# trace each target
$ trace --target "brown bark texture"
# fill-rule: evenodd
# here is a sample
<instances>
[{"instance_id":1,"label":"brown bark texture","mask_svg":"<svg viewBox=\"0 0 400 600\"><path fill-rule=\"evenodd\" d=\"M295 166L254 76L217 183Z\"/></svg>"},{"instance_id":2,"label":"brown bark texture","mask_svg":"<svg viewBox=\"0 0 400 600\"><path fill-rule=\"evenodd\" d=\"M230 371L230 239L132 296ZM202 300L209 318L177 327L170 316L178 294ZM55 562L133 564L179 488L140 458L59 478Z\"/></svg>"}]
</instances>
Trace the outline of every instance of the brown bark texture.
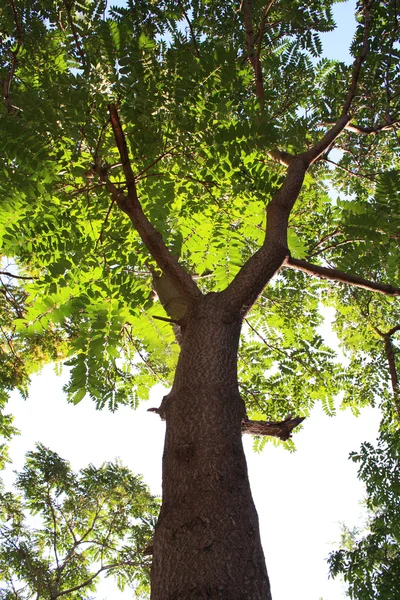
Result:
<instances>
[{"instance_id":1,"label":"brown bark texture","mask_svg":"<svg viewBox=\"0 0 400 600\"><path fill-rule=\"evenodd\" d=\"M154 540L154 557L152 571L152 600L214 599L235 600L271 600L271 593L259 533L258 518L251 494L241 436L242 422L245 416L245 407L238 391L237 370L237 353L241 324L240 314L228 310L221 294L210 294L201 299L190 311L182 340L180 357L172 391L163 399L162 410L166 420L166 435L163 459L163 502Z\"/></svg>"}]
</instances>

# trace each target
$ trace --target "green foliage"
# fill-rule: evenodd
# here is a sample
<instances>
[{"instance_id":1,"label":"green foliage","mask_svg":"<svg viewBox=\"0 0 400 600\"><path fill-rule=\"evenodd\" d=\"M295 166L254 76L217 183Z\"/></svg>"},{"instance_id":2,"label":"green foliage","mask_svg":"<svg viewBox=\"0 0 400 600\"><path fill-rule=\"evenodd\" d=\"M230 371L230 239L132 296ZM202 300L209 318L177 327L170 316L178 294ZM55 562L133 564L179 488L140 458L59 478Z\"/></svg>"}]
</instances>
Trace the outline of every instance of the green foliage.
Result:
<instances>
[{"instance_id":1,"label":"green foliage","mask_svg":"<svg viewBox=\"0 0 400 600\"><path fill-rule=\"evenodd\" d=\"M0 496L0 597L6 599L13 597L22 600L33 598L54 599L60 597L77 600L88 599L95 590L101 574L115 578L121 590L127 585L133 588L137 598L147 593L150 563L146 552L151 542L158 505L141 480L120 463L105 463L99 468L90 465L77 473L73 472L68 462L39 443L34 451L28 453L24 469L17 475L16 486L19 493L3 492Z\"/></svg>"},{"instance_id":2,"label":"green foliage","mask_svg":"<svg viewBox=\"0 0 400 600\"><path fill-rule=\"evenodd\" d=\"M330 2L274 2L268 14L260 56L264 79L265 109L262 113L254 93L254 75L246 54L246 38L243 17L235 4L200 0L151 2L142 0L105 12L105 2L82 0L59 9L59 3L18 0L0 12L2 79L9 81L9 94L0 107L3 152L0 167L0 242L2 255L13 257L19 271L35 279L6 283L0 364L2 387L26 389L29 374L43 362L68 357L72 377L65 390L74 404L88 394L99 408L138 403L158 380L170 385L179 353L171 326L153 317L167 316L152 289L153 260L124 214L117 208L98 173L100 168L117 188L124 190L125 183L106 105L117 101L126 136L143 211L204 292L223 290L264 238L266 206L282 182L286 169L268 156L276 147L295 154L321 139L322 126L337 119L349 88L352 66L322 58L320 35L334 28ZM242 390L250 414L277 419L292 411L305 416L316 401L321 401L325 411L333 415L338 392L353 410L387 396L388 367L376 327L384 332L400 321L396 303L366 292L358 293L332 283L316 282L302 274L282 271L251 312L242 340L239 361ZM393 130L363 136L346 129L335 145L335 166L322 159L310 169L290 219L288 241L293 256L399 286L398 215L400 211L398 141ZM361 127L371 127L399 114L399 58L396 43L397 4L374 2L370 51L363 67L352 118ZM343 367L321 338L321 304L336 307L334 326L348 365ZM265 2L253 1L253 23L261 23ZM356 55L363 40L360 14L352 51ZM190 17L191 31L185 19L182 6ZM18 314L10 296L18 297ZM332 185L340 195L332 201Z\"/></svg>"},{"instance_id":3,"label":"green foliage","mask_svg":"<svg viewBox=\"0 0 400 600\"><path fill-rule=\"evenodd\" d=\"M340 549L332 553L329 558L330 574L334 577L341 574L348 585L348 595L355 600L370 600L375 598L381 600L396 600L398 596L398 583L400 575L400 482L399 471L400 449L400 432L387 430L383 430L376 446L364 442L359 452L351 455L353 460L359 464L359 477L366 485L367 495L366 504L369 514L368 530L360 536L357 532L345 532Z\"/></svg>"}]
</instances>

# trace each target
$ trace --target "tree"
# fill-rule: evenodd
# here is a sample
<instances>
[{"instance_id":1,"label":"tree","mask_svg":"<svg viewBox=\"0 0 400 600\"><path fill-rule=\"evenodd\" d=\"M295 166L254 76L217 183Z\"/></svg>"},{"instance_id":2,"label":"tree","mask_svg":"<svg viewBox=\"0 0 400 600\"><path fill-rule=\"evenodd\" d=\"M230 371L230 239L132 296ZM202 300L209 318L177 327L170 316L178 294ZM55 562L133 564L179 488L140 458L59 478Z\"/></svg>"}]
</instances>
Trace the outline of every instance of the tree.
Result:
<instances>
[{"instance_id":1,"label":"tree","mask_svg":"<svg viewBox=\"0 0 400 600\"><path fill-rule=\"evenodd\" d=\"M28 453L24 470L18 474L16 485L23 497L7 492L1 493L0 506L3 522L0 528L0 596L3 600L14 598L25 600L32 598L55 599L60 598L80 600L91 597L87 593L95 591L100 573L116 578L121 589L128 584L136 589L136 598L148 588L149 566L148 548L152 538L154 520L157 513L157 503L142 482L120 463L105 463L99 468L90 465L76 474L67 462L55 453L39 444L36 450Z\"/></svg>"},{"instance_id":2,"label":"tree","mask_svg":"<svg viewBox=\"0 0 400 600\"><path fill-rule=\"evenodd\" d=\"M369 600L376 597L382 600L395 600L398 595L398 584L400 573L400 512L399 491L400 487L399 468L400 439L399 430L392 431L386 424L376 447L365 442L358 453L352 453L352 459L360 464L359 477L366 484L367 494L366 504L369 514L368 530L360 536L358 532L345 531L340 549L332 553L329 558L330 574L334 577L341 574L349 585L348 590L349 596L357 600Z\"/></svg>"},{"instance_id":3,"label":"tree","mask_svg":"<svg viewBox=\"0 0 400 600\"><path fill-rule=\"evenodd\" d=\"M18 268L7 273L32 279L17 280L26 293L26 310L8 326L3 348L7 356L30 340L54 335L62 341L72 370L67 392L75 404L88 394L100 407L139 402L157 380L174 384L156 411L166 422L162 505L153 545L152 600L190 598L269 599L271 595L241 441L242 431L287 439L317 401L332 415L338 393L354 411L379 399L388 417L397 423L400 411L398 395L399 267L399 168L398 145L399 94L398 7L396 1L363 0L356 7L357 28L352 46L353 66L321 58L320 33L334 29L330 0L215 2L211 0L139 0L105 13L105 1L84 0L70 2L10 0L1 14L3 102L1 120L5 149L1 179L1 253L14 259ZM319 335L320 304L335 306L335 328L348 361L343 367ZM332 201L331 188L339 193Z\"/></svg>"}]
</instances>

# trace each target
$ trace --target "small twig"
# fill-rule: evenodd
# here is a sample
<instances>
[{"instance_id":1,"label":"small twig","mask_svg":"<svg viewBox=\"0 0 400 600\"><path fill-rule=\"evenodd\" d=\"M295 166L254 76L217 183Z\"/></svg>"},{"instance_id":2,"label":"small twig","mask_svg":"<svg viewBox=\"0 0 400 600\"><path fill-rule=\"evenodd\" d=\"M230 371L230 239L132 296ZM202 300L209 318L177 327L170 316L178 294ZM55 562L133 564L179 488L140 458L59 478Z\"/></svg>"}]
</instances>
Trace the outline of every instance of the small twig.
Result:
<instances>
[{"instance_id":1,"label":"small twig","mask_svg":"<svg viewBox=\"0 0 400 600\"><path fill-rule=\"evenodd\" d=\"M124 330L129 340L134 347L139 356L148 369L152 372L159 381L163 382L162 378L153 367L149 361L144 357L138 346L133 338L131 334L128 330L126 326L125 325Z\"/></svg>"},{"instance_id":2,"label":"small twig","mask_svg":"<svg viewBox=\"0 0 400 600\"><path fill-rule=\"evenodd\" d=\"M336 244L334 243L331 244L319 249L314 252L310 252L307 256L308 258L317 256L329 250L335 249L342 246L353 243L358 242L365 242L365 238L355 238L353 239L349 239L338 242Z\"/></svg>"},{"instance_id":3,"label":"small twig","mask_svg":"<svg viewBox=\"0 0 400 600\"><path fill-rule=\"evenodd\" d=\"M22 363L22 361L21 359L16 353L10 339L9 339L2 326L0 324L0 329L13 355L18 362Z\"/></svg>"},{"instance_id":4,"label":"small twig","mask_svg":"<svg viewBox=\"0 0 400 600\"><path fill-rule=\"evenodd\" d=\"M182 0L178 0L178 3L181 8L181 9L188 24L190 31L195 53L197 58L200 59L200 55L195 36L193 28L189 18L187 14L181 1Z\"/></svg>"},{"instance_id":5,"label":"small twig","mask_svg":"<svg viewBox=\"0 0 400 600\"><path fill-rule=\"evenodd\" d=\"M347 116L356 93L361 70L362 65L367 56L370 31L371 27L371 10L372 0L364 0L363 4L364 20L364 32L362 45L360 53L356 58L353 64L352 82L344 105L342 109L342 116Z\"/></svg>"},{"instance_id":6,"label":"small twig","mask_svg":"<svg viewBox=\"0 0 400 600\"><path fill-rule=\"evenodd\" d=\"M15 111L15 108L12 104L10 97L11 86L13 78L15 73L17 62L17 57L22 46L22 28L21 23L19 19L14 0L9 0L9 4L11 8L13 15L15 25L17 32L17 44L15 49L12 53L12 57L10 70L8 80L3 82L4 87L3 92L4 97L7 107L9 113Z\"/></svg>"},{"instance_id":7,"label":"small twig","mask_svg":"<svg viewBox=\"0 0 400 600\"><path fill-rule=\"evenodd\" d=\"M136 181L137 180L144 174L154 166L167 155L171 153L175 148L176 147L172 147L172 148L164 152L160 155L151 163L135 176Z\"/></svg>"},{"instance_id":8,"label":"small twig","mask_svg":"<svg viewBox=\"0 0 400 600\"><path fill-rule=\"evenodd\" d=\"M258 37L258 41L256 55L259 58L261 54L262 41L265 28L266 20L267 16L269 12L276 0L270 0L270 1L266 6L263 13L261 21L260 26Z\"/></svg>"},{"instance_id":9,"label":"small twig","mask_svg":"<svg viewBox=\"0 0 400 600\"><path fill-rule=\"evenodd\" d=\"M152 318L158 320L170 323L179 325L179 321L172 319L160 316L154 315L152 315Z\"/></svg>"},{"instance_id":10,"label":"small twig","mask_svg":"<svg viewBox=\"0 0 400 600\"><path fill-rule=\"evenodd\" d=\"M104 132L107 128L111 121L110 117L108 120L102 125L94 152L93 159L96 167L98 166L99 158L99 152Z\"/></svg>"},{"instance_id":11,"label":"small twig","mask_svg":"<svg viewBox=\"0 0 400 600\"><path fill-rule=\"evenodd\" d=\"M368 181L375 182L375 180L371 177L370 176L354 172L344 166L337 163L333 161L326 157L324 157L324 160L330 164L344 171L350 175L361 179L367 179Z\"/></svg>"},{"instance_id":12,"label":"small twig","mask_svg":"<svg viewBox=\"0 0 400 600\"><path fill-rule=\"evenodd\" d=\"M243 15L246 32L246 38L248 57L253 68L256 86L256 95L260 103L261 111L263 111L265 104L265 96L263 82L262 69L260 59L260 54L254 50L255 41L254 40L254 33L251 14L252 8L250 0L243 0L242 5Z\"/></svg>"},{"instance_id":13,"label":"small twig","mask_svg":"<svg viewBox=\"0 0 400 600\"><path fill-rule=\"evenodd\" d=\"M83 68L86 68L87 64L85 56L73 21L71 13L71 9L72 3L71 4L65 0L64 1L64 5L66 10L68 23L69 23L75 42L78 52L81 58Z\"/></svg>"},{"instance_id":14,"label":"small twig","mask_svg":"<svg viewBox=\"0 0 400 600\"><path fill-rule=\"evenodd\" d=\"M342 232L338 227L334 230L326 234L321 238L309 249L308 254L310 257L313 253L313 250L322 244L328 239L332 237L336 237L336 236L341 234Z\"/></svg>"},{"instance_id":15,"label":"small twig","mask_svg":"<svg viewBox=\"0 0 400 600\"><path fill-rule=\"evenodd\" d=\"M105 219L102 225L100 234L98 239L96 243L96 247L100 242L102 245L103 240L103 237L104 229L107 223L113 207L116 201L116 197L113 194L110 205L107 212Z\"/></svg>"}]
</instances>

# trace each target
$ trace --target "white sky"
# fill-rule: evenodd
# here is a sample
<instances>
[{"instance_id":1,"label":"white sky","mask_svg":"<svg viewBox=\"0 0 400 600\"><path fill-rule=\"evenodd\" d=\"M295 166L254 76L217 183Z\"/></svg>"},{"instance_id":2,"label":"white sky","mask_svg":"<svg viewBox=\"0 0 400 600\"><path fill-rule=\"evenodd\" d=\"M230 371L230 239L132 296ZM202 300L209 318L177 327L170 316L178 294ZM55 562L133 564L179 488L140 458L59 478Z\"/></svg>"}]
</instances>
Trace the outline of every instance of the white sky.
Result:
<instances>
[{"instance_id":1,"label":"white sky","mask_svg":"<svg viewBox=\"0 0 400 600\"><path fill-rule=\"evenodd\" d=\"M269 444L259 456L251 450L251 437L244 438L252 490L260 519L261 533L274 600L344 600L344 591L340 582L328 580L326 558L340 536L340 521L351 527L358 524L363 511L359 504L365 492L356 477L356 465L348 460L349 451L358 449L362 441L373 441L378 434L379 411L365 408L358 419L348 412L341 412L334 418L327 417L317 406L295 438L297 452L293 454ZM25 454L38 440L70 461L75 470L91 462L98 466L103 462L118 457L136 473L141 473L154 494L161 494L161 461L164 425L155 414L146 412L148 407L160 405L162 389L154 390L151 401L140 406L136 412L122 406L115 414L97 411L87 398L77 406L68 405L61 388L67 377L67 369L61 377L56 377L51 367L46 367L41 375L33 378L29 400L25 402L14 394L8 410L15 415L15 424L23 434L11 441L10 450L14 470L22 467ZM336 5L335 14L341 33L326 34L323 39L325 55L346 59L354 22L352 15L355 2ZM116 599L124 597L111 582L101 588L96 598ZM4 475L5 482L10 484L13 478L11 467Z\"/></svg>"},{"instance_id":2,"label":"white sky","mask_svg":"<svg viewBox=\"0 0 400 600\"><path fill-rule=\"evenodd\" d=\"M358 419L347 412L341 412L335 417L327 417L318 406L295 437L297 452L293 454L271 444L260 454L253 453L251 436L244 438L252 490L260 519L262 539L272 586L274 600L320 600L342 600L344 595L341 583L327 580L327 567L325 559L340 536L340 521L350 526L356 525L362 510L359 504L364 492L356 477L356 465L348 460L349 451L358 449L362 441L376 439L380 414L374 409L365 409ZM22 434L11 442L11 454L14 470L22 468L25 452L32 448L38 440L70 461L75 470L91 462L99 467L102 462L119 457L136 473L141 473L155 495L161 493L161 462L164 426L157 415L147 412L147 407L160 405L163 392L160 388L155 390L149 403L141 405L136 412L124 406L115 413L96 411L90 400L84 399L78 406L68 405L61 389L67 378L67 370L58 378L51 367L46 367L40 376L34 377L29 399L25 402L15 393L9 407ZM110 581L96 597L113 599L124 598ZM13 477L10 469L4 477L6 483L10 483Z\"/></svg>"}]
</instances>

